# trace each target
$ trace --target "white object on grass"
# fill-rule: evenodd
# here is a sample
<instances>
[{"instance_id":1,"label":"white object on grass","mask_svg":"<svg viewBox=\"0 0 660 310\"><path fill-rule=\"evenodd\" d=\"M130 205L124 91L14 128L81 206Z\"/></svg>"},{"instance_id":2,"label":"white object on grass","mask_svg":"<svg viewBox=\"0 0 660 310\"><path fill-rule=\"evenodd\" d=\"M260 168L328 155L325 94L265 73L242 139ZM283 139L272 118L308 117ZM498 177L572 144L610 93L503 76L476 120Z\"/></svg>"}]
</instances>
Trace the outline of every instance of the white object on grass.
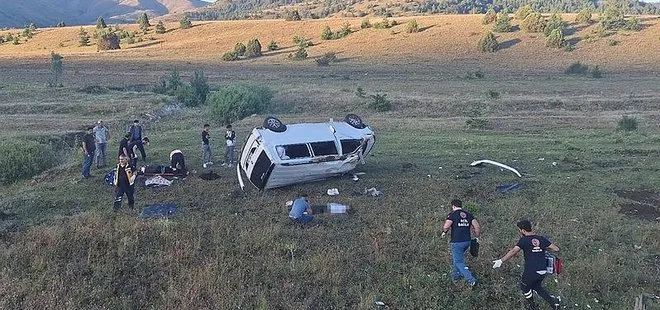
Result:
<instances>
[{"instance_id":1,"label":"white object on grass","mask_svg":"<svg viewBox=\"0 0 660 310\"><path fill-rule=\"evenodd\" d=\"M327 190L327 194L331 196L334 196L339 194L339 192L337 188L331 188Z\"/></svg>"},{"instance_id":2,"label":"white object on grass","mask_svg":"<svg viewBox=\"0 0 660 310\"><path fill-rule=\"evenodd\" d=\"M494 269L501 267L501 266L503 262L501 259L497 259L499 260L494 260L493 263L494 263L493 268Z\"/></svg>"},{"instance_id":3,"label":"white object on grass","mask_svg":"<svg viewBox=\"0 0 660 310\"><path fill-rule=\"evenodd\" d=\"M477 160L479 161L475 161L470 164L471 166L475 166L486 163L489 164L490 164L509 170L515 173L518 177L522 177L520 173L515 169L507 165L497 162L490 160Z\"/></svg>"},{"instance_id":4,"label":"white object on grass","mask_svg":"<svg viewBox=\"0 0 660 310\"><path fill-rule=\"evenodd\" d=\"M344 214L348 212L349 207L346 205L335 203L328 203L327 207L330 213L333 214Z\"/></svg>"}]
</instances>

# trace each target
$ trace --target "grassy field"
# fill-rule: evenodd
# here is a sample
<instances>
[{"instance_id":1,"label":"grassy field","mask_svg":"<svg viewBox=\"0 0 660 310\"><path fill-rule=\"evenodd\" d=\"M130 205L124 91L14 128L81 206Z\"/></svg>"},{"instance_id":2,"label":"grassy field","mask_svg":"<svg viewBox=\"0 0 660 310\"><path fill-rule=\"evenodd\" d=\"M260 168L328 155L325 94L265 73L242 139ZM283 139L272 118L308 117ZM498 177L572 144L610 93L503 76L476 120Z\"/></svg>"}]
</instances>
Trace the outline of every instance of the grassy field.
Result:
<instances>
[{"instance_id":1,"label":"grassy field","mask_svg":"<svg viewBox=\"0 0 660 310\"><path fill-rule=\"evenodd\" d=\"M221 123L212 122L206 109L185 109L145 126L152 143L146 150L152 163L166 163L171 149L182 148L195 172L168 188L136 189L137 207L163 202L177 203L181 215L171 220L138 220L138 211L112 212L113 188L102 184L103 171L92 169L97 178L80 181L80 150L63 149L60 165L30 179L0 188L0 309L373 309L375 300L387 303L390 309L522 309L523 299L517 287L522 261L517 259L494 271L490 261L503 255L517 240L516 220L531 218L537 231L557 243L566 262L566 272L546 281L551 290L564 296L566 309L631 309L635 297L642 293L660 296L660 189L660 99L657 50L625 62L620 54L585 54L545 52L535 55L524 43L485 58L468 50L464 60L449 48L431 58L394 51L378 63L382 53L346 50L347 60L325 69L308 63L291 63L279 58L229 64L216 61L216 56L197 51L188 59L171 46L153 58L157 44L147 52L98 53L73 49L65 54L64 88L47 88L48 57L33 49L22 55L7 53L7 44L0 48L0 137L7 140L64 135L104 118L109 123L112 137L109 153L114 155L118 137L132 119L160 110L174 99L149 92L150 86L177 68L186 80L196 68L205 72L213 89L239 81L265 85L276 91L271 112L286 122L327 120L357 111L377 134L377 146L360 171L367 173L356 182L347 177L268 191L239 190L234 169L214 168L222 177L214 181L201 180L200 132L202 123L211 122L216 163L223 152ZM449 279L451 261L447 241L439 235L452 198L460 198L474 209L484 229L480 258L467 260L481 285L474 291ZM318 215L319 225L303 229L289 223L285 202L306 191L315 203L337 202L350 205L353 213L343 217ZM569 76L561 73L579 54L582 61L607 67L603 79ZM375 112L368 108L369 99L356 96L357 86L369 94L387 94L394 107L390 112ZM523 173L522 179L493 167L473 168L468 164L477 159L491 159L511 165ZM235 123L240 142L263 119L261 114ZM640 128L631 132L617 131L617 122L624 114L637 118ZM465 122L474 117L488 120L483 129L468 129ZM521 182L522 188L502 195L496 185ZM370 197L359 194L371 186L383 191L384 197ZM232 31L226 47L250 38ZM226 25L240 29L243 22L206 24L192 29ZM107 92L89 94L81 90L89 86L103 86ZM482 69L484 79L466 79L467 72ZM316 35L327 21L307 21L320 29L309 33ZM341 194L332 198L324 193L335 186ZM643 30L645 43L658 25ZM649 309L660 309L658 300L649 303ZM433 34L441 25L419 34ZM45 31L33 39L46 39Z\"/></svg>"}]
</instances>

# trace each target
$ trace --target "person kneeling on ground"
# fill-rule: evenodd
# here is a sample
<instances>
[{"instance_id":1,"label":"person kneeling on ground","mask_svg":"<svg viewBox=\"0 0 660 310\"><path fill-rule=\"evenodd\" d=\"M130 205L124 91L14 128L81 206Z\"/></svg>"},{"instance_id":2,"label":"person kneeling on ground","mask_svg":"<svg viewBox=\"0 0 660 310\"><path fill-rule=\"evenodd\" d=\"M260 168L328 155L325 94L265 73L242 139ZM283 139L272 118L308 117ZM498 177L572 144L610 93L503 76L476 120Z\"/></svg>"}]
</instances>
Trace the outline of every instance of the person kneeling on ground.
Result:
<instances>
[{"instance_id":1,"label":"person kneeling on ground","mask_svg":"<svg viewBox=\"0 0 660 310\"><path fill-rule=\"evenodd\" d=\"M113 208L116 213L120 209L122 205L122 201L124 194L127 196L129 208L132 210L134 209L134 183L136 178L136 174L134 172L134 168L130 165L127 157L123 155L119 157L119 162L116 168L114 179L114 184L116 187L115 199Z\"/></svg>"},{"instance_id":2,"label":"person kneeling on ground","mask_svg":"<svg viewBox=\"0 0 660 310\"><path fill-rule=\"evenodd\" d=\"M289 213L289 218L295 222L304 223L308 223L310 222L315 218L311 215L312 211L309 202L308 195L303 193L300 197L294 200L291 209Z\"/></svg>"},{"instance_id":3,"label":"person kneeling on ground","mask_svg":"<svg viewBox=\"0 0 660 310\"><path fill-rule=\"evenodd\" d=\"M184 154L180 150L176 149L177 150L173 150L170 154L170 166L176 175L177 174L187 174L187 170L186 167Z\"/></svg>"}]
</instances>

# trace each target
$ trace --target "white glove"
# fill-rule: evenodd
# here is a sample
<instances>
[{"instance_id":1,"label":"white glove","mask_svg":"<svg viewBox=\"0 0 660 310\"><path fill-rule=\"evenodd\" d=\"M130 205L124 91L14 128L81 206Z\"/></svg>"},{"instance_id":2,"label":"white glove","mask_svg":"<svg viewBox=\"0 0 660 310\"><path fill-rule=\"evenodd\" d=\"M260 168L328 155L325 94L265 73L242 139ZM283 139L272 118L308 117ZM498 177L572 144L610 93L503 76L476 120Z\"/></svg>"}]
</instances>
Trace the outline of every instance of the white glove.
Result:
<instances>
[{"instance_id":1,"label":"white glove","mask_svg":"<svg viewBox=\"0 0 660 310\"><path fill-rule=\"evenodd\" d=\"M495 269L501 267L501 266L503 263L504 262L500 259L496 260L493 261L494 264L492 268Z\"/></svg>"},{"instance_id":2,"label":"white glove","mask_svg":"<svg viewBox=\"0 0 660 310\"><path fill-rule=\"evenodd\" d=\"M447 233L443 231L441 235L442 238L445 238L446 234Z\"/></svg>"}]
</instances>

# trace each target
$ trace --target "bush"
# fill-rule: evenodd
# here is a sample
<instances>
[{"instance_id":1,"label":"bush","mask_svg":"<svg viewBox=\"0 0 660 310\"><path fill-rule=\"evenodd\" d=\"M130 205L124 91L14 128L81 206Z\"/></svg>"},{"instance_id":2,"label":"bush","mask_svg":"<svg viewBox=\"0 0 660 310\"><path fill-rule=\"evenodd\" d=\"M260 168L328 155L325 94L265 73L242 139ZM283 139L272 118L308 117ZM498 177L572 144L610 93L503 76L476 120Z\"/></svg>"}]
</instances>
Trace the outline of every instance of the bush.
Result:
<instances>
[{"instance_id":1,"label":"bush","mask_svg":"<svg viewBox=\"0 0 660 310\"><path fill-rule=\"evenodd\" d=\"M298 21L302 20L302 19L298 11L296 10L292 10L294 11L287 11L286 14L285 20L288 21Z\"/></svg>"},{"instance_id":2,"label":"bush","mask_svg":"<svg viewBox=\"0 0 660 310\"><path fill-rule=\"evenodd\" d=\"M193 27L192 23L188 17L186 16L184 16L180 21L180 29L188 29Z\"/></svg>"},{"instance_id":3,"label":"bush","mask_svg":"<svg viewBox=\"0 0 660 310\"><path fill-rule=\"evenodd\" d=\"M369 107L373 109L378 112L383 112L390 111L392 108L392 103L388 100L387 99L387 94L374 94L376 95L371 95L372 100L369 104Z\"/></svg>"},{"instance_id":4,"label":"bush","mask_svg":"<svg viewBox=\"0 0 660 310\"><path fill-rule=\"evenodd\" d=\"M609 4L605 9L603 13L600 18L600 25L606 30L617 30L625 25L624 15L622 11L614 4Z\"/></svg>"},{"instance_id":5,"label":"bush","mask_svg":"<svg viewBox=\"0 0 660 310\"><path fill-rule=\"evenodd\" d=\"M466 126L471 129L479 129L484 130L482 129L487 129L488 125L488 120L483 118L475 117L473 117L466 120Z\"/></svg>"},{"instance_id":6,"label":"bush","mask_svg":"<svg viewBox=\"0 0 660 310\"><path fill-rule=\"evenodd\" d=\"M219 90L210 94L207 100L212 116L214 119L223 123L231 123L253 114L259 114L264 112L269 108L273 94L268 87L243 84L233 84Z\"/></svg>"},{"instance_id":7,"label":"bush","mask_svg":"<svg viewBox=\"0 0 660 310\"><path fill-rule=\"evenodd\" d=\"M546 25L545 19L543 17L540 13L531 13L522 21L521 25L521 29L526 32L533 33L544 32Z\"/></svg>"},{"instance_id":8,"label":"bush","mask_svg":"<svg viewBox=\"0 0 660 310\"><path fill-rule=\"evenodd\" d=\"M318 66L328 66L333 62L336 60L336 54L333 52L326 52L322 57L315 59L315 63L316 62Z\"/></svg>"},{"instance_id":9,"label":"bush","mask_svg":"<svg viewBox=\"0 0 660 310\"><path fill-rule=\"evenodd\" d=\"M554 29L546 39L546 46L556 48L561 48L564 44L564 38L563 33L561 29Z\"/></svg>"},{"instance_id":10,"label":"bush","mask_svg":"<svg viewBox=\"0 0 660 310\"><path fill-rule=\"evenodd\" d=\"M606 41L607 45L610 46L615 46L619 44L619 41L614 39L608 38Z\"/></svg>"},{"instance_id":11,"label":"bush","mask_svg":"<svg viewBox=\"0 0 660 310\"><path fill-rule=\"evenodd\" d=\"M361 22L361 29L371 28L372 26L369 19L363 19Z\"/></svg>"},{"instance_id":12,"label":"bush","mask_svg":"<svg viewBox=\"0 0 660 310\"><path fill-rule=\"evenodd\" d=\"M502 12L497 15L497 19L495 24L493 28L493 31L502 33L506 32L510 32L512 28L512 26L510 22L510 18L506 12Z\"/></svg>"},{"instance_id":13,"label":"bush","mask_svg":"<svg viewBox=\"0 0 660 310\"><path fill-rule=\"evenodd\" d=\"M343 23L339 31L338 31L334 34L334 38L337 39L345 37L352 33L351 27L349 23L347 22L345 23Z\"/></svg>"},{"instance_id":14,"label":"bush","mask_svg":"<svg viewBox=\"0 0 660 310\"><path fill-rule=\"evenodd\" d=\"M416 33L420 31L418 24L416 20L412 20L410 21L409 21L406 28L406 32L409 33Z\"/></svg>"},{"instance_id":15,"label":"bush","mask_svg":"<svg viewBox=\"0 0 660 310\"><path fill-rule=\"evenodd\" d=\"M496 21L497 19L497 13L493 10L495 9L489 8L491 9L488 9L482 20L482 23L485 25L490 24Z\"/></svg>"},{"instance_id":16,"label":"bush","mask_svg":"<svg viewBox=\"0 0 660 310\"><path fill-rule=\"evenodd\" d=\"M104 17L98 17L97 21L96 22L96 29L102 29L107 28L107 26L103 18Z\"/></svg>"},{"instance_id":17,"label":"bush","mask_svg":"<svg viewBox=\"0 0 660 310\"><path fill-rule=\"evenodd\" d=\"M295 53L291 54L288 55L288 58L294 60L303 60L307 58L308 56L308 54L304 45L299 45L299 46Z\"/></svg>"},{"instance_id":18,"label":"bush","mask_svg":"<svg viewBox=\"0 0 660 310\"><path fill-rule=\"evenodd\" d=\"M323 40L329 40L333 39L333 34L329 26L325 26L322 31L321 38Z\"/></svg>"},{"instance_id":19,"label":"bush","mask_svg":"<svg viewBox=\"0 0 660 310\"><path fill-rule=\"evenodd\" d=\"M208 84L207 79L202 71L195 71L192 80L191 78L190 86L192 87L195 99L195 106L203 105L206 101L210 88Z\"/></svg>"},{"instance_id":20,"label":"bush","mask_svg":"<svg viewBox=\"0 0 660 310\"><path fill-rule=\"evenodd\" d=\"M520 7L515 13L515 18L522 21L523 20L529 16L529 15L534 13L533 9L528 5L527 5Z\"/></svg>"},{"instance_id":21,"label":"bush","mask_svg":"<svg viewBox=\"0 0 660 310\"><path fill-rule=\"evenodd\" d=\"M499 99L500 97L500 93L497 91L492 90L488 90L487 93L488 97L491 99Z\"/></svg>"},{"instance_id":22,"label":"bush","mask_svg":"<svg viewBox=\"0 0 660 310\"><path fill-rule=\"evenodd\" d=\"M262 47L259 40L255 38L249 41L246 48L245 55L246 57L251 58L258 57L262 56Z\"/></svg>"},{"instance_id":23,"label":"bush","mask_svg":"<svg viewBox=\"0 0 660 310\"><path fill-rule=\"evenodd\" d=\"M617 132L618 131L634 131L638 129L638 123L637 119L633 117L623 116L618 122Z\"/></svg>"},{"instance_id":24,"label":"bush","mask_svg":"<svg viewBox=\"0 0 660 310\"><path fill-rule=\"evenodd\" d=\"M267 48L268 51L272 51L279 50L279 47L276 41L271 40L268 45Z\"/></svg>"},{"instance_id":25,"label":"bush","mask_svg":"<svg viewBox=\"0 0 660 310\"><path fill-rule=\"evenodd\" d=\"M237 51L229 51L222 55L222 60L227 61L234 61L239 59L238 54L235 52Z\"/></svg>"},{"instance_id":26,"label":"bush","mask_svg":"<svg viewBox=\"0 0 660 310\"><path fill-rule=\"evenodd\" d=\"M478 69L474 71L468 71L465 76L465 78L470 80L473 79L483 79L485 76L484 72L480 69Z\"/></svg>"},{"instance_id":27,"label":"bush","mask_svg":"<svg viewBox=\"0 0 660 310\"><path fill-rule=\"evenodd\" d=\"M365 98L366 94L363 88L359 86L358 86L356 90L356 95L360 98Z\"/></svg>"},{"instance_id":28,"label":"bush","mask_svg":"<svg viewBox=\"0 0 660 310\"><path fill-rule=\"evenodd\" d=\"M239 42L239 43L236 44L234 48L234 52L235 52L237 56L244 56L247 49L245 45L244 44Z\"/></svg>"},{"instance_id":29,"label":"bush","mask_svg":"<svg viewBox=\"0 0 660 310\"><path fill-rule=\"evenodd\" d=\"M546 37L550 36L553 32L554 30L559 29L562 33L563 35L564 26L564 22L561 17L557 14L553 14L550 19L547 23L544 29L544 34Z\"/></svg>"},{"instance_id":30,"label":"bush","mask_svg":"<svg viewBox=\"0 0 660 310\"><path fill-rule=\"evenodd\" d=\"M48 87L62 87L63 85L59 82L64 70L63 61L62 62L63 57L57 53L51 52L51 68L52 78L48 82Z\"/></svg>"},{"instance_id":31,"label":"bush","mask_svg":"<svg viewBox=\"0 0 660 310\"><path fill-rule=\"evenodd\" d=\"M177 99L177 100L183 104L188 107L194 107L199 105L194 91L193 87L188 85L181 85L176 88L169 93Z\"/></svg>"},{"instance_id":32,"label":"bush","mask_svg":"<svg viewBox=\"0 0 660 310\"><path fill-rule=\"evenodd\" d=\"M592 13L587 9L583 9L578 13L576 17L575 22L581 25L587 25L591 23Z\"/></svg>"},{"instance_id":33,"label":"bush","mask_svg":"<svg viewBox=\"0 0 660 310\"><path fill-rule=\"evenodd\" d=\"M116 34L113 32L106 31L102 31L98 36L98 40L97 45L99 50L113 50L120 49L120 41Z\"/></svg>"},{"instance_id":34,"label":"bush","mask_svg":"<svg viewBox=\"0 0 660 310\"><path fill-rule=\"evenodd\" d=\"M392 27L392 26L387 18L384 18L382 21L377 23L373 24L373 27L377 29L387 29Z\"/></svg>"},{"instance_id":35,"label":"bush","mask_svg":"<svg viewBox=\"0 0 660 310\"><path fill-rule=\"evenodd\" d=\"M588 76L592 78L602 78L602 73L598 66L594 66L596 67L592 67L589 69Z\"/></svg>"},{"instance_id":36,"label":"bush","mask_svg":"<svg viewBox=\"0 0 660 310\"><path fill-rule=\"evenodd\" d=\"M578 61L578 62L573 63L563 72L566 74L573 74L582 75L587 73L589 69L590 68L586 65L585 65Z\"/></svg>"},{"instance_id":37,"label":"bush","mask_svg":"<svg viewBox=\"0 0 660 310\"><path fill-rule=\"evenodd\" d=\"M22 139L2 139L0 142L0 152L3 156L0 156L0 185L7 185L23 179L31 177L40 173L54 166L58 163L58 156L51 146L33 141Z\"/></svg>"},{"instance_id":38,"label":"bush","mask_svg":"<svg viewBox=\"0 0 660 310\"><path fill-rule=\"evenodd\" d=\"M484 37L482 37L478 43L478 47L480 51L485 52L494 52L498 50L499 46L499 45L493 33L492 32L488 32Z\"/></svg>"},{"instance_id":39,"label":"bush","mask_svg":"<svg viewBox=\"0 0 660 310\"><path fill-rule=\"evenodd\" d=\"M293 39L293 43L299 46L307 47L312 46L313 46L313 43L309 40L299 36L294 36Z\"/></svg>"},{"instance_id":40,"label":"bush","mask_svg":"<svg viewBox=\"0 0 660 310\"><path fill-rule=\"evenodd\" d=\"M634 16L633 16L628 20L626 21L622 28L625 30L632 31L639 31L642 29L642 25L640 23L638 18Z\"/></svg>"},{"instance_id":41,"label":"bush","mask_svg":"<svg viewBox=\"0 0 660 310\"><path fill-rule=\"evenodd\" d=\"M86 31L84 30L82 26L81 25L79 32L79 46L83 47L84 46L88 46L90 42L90 37Z\"/></svg>"},{"instance_id":42,"label":"bush","mask_svg":"<svg viewBox=\"0 0 660 310\"><path fill-rule=\"evenodd\" d=\"M167 30L166 29L163 22L161 21L160 20L156 26L156 33L158 34L162 34L166 33Z\"/></svg>"}]
</instances>

